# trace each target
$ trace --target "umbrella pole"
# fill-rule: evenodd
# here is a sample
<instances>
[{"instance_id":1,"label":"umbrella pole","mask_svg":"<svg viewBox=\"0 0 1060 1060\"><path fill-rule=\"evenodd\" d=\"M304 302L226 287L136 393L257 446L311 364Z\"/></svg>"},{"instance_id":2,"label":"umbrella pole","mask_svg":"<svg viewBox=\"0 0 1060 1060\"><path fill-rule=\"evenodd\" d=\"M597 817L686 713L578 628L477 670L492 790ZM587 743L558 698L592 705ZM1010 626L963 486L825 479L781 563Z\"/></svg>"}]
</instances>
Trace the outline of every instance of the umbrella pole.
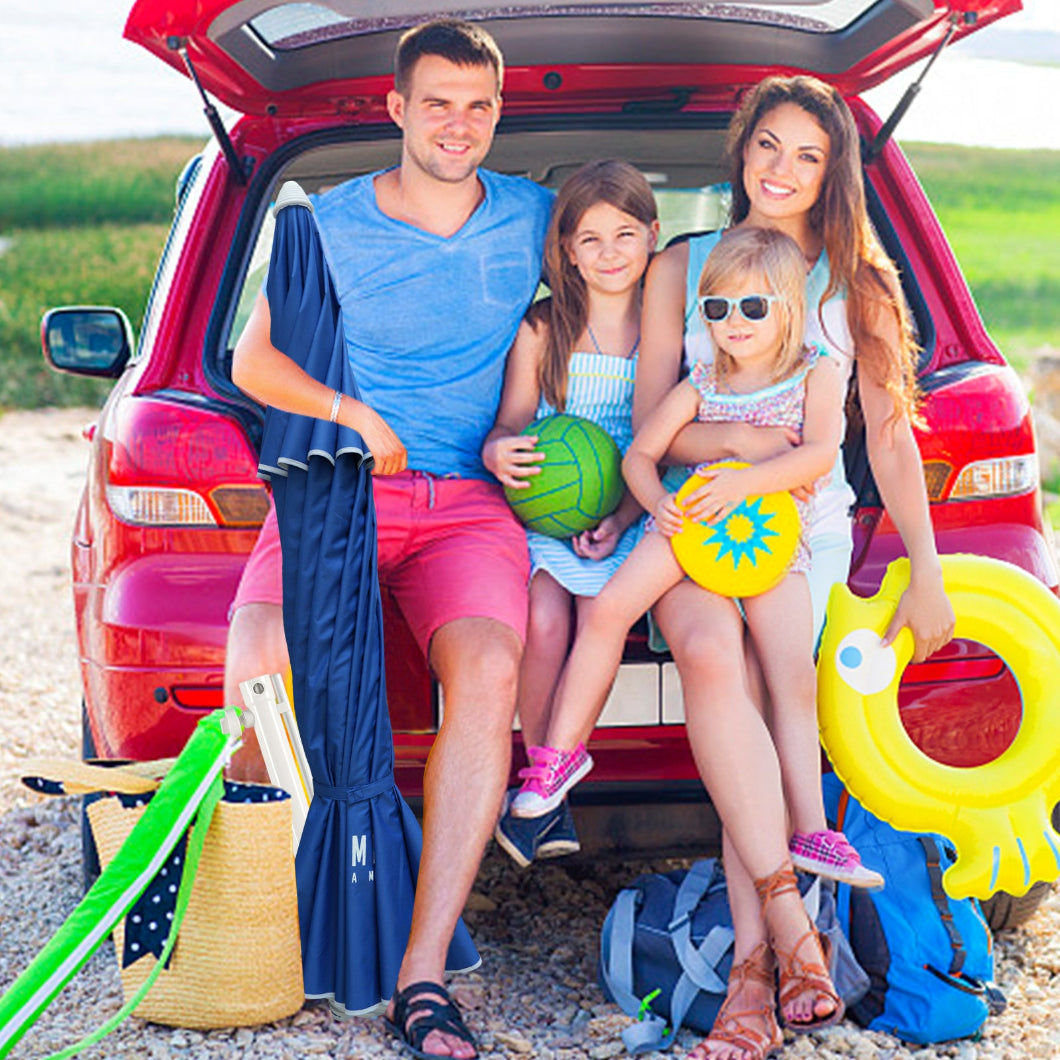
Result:
<instances>
[{"instance_id":1,"label":"umbrella pole","mask_svg":"<svg viewBox=\"0 0 1060 1060\"><path fill-rule=\"evenodd\" d=\"M306 758L292 706L288 697L283 677L278 673L241 682L239 687L246 705L242 718L245 727L255 729L271 782L289 793L292 799L292 824L295 851L297 850L314 789L312 773Z\"/></svg>"}]
</instances>

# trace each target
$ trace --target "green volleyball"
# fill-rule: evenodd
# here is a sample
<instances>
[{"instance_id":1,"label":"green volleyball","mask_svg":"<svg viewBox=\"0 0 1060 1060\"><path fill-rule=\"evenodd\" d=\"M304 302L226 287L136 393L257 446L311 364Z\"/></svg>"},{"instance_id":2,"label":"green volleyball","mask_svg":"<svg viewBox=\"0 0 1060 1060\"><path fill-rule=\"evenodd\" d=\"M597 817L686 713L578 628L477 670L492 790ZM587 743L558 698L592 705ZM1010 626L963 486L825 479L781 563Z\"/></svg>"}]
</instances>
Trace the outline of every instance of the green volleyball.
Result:
<instances>
[{"instance_id":1,"label":"green volleyball","mask_svg":"<svg viewBox=\"0 0 1060 1060\"><path fill-rule=\"evenodd\" d=\"M616 508L623 494L624 485L621 472L621 454L614 440L604 429L590 420L567 414L554 414L531 423L522 433L537 436L536 451L545 453L539 474L528 478L529 488L519 489L505 488L505 493L512 508L527 528L555 538L568 538L595 526Z\"/></svg>"}]
</instances>

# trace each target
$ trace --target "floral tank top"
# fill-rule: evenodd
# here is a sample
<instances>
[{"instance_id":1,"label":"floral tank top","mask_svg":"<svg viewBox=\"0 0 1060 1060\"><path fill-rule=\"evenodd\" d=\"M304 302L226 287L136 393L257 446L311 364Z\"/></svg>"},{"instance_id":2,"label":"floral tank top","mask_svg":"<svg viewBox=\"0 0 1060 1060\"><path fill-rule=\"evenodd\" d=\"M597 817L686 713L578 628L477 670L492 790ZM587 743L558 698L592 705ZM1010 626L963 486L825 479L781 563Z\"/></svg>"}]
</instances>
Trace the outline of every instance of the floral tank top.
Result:
<instances>
[{"instance_id":1,"label":"floral tank top","mask_svg":"<svg viewBox=\"0 0 1060 1060\"><path fill-rule=\"evenodd\" d=\"M784 427L796 431L801 438L804 421L807 376L824 352L817 347L809 347L801 365L793 374L777 383L757 391L741 394L719 391L714 363L696 362L693 366L688 380L701 396L696 419L701 422L744 422L755 426ZM813 501L796 500L801 526L800 538L790 570L803 572L810 569L808 534L813 514Z\"/></svg>"}]
</instances>

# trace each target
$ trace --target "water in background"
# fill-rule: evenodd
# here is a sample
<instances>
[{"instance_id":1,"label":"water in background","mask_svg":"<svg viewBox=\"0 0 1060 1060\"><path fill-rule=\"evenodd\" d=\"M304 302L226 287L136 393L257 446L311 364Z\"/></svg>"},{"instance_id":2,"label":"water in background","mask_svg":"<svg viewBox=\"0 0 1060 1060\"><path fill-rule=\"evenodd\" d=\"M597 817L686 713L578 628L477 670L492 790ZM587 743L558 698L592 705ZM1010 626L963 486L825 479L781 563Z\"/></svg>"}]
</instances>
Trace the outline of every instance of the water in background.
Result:
<instances>
[{"instance_id":1,"label":"water in background","mask_svg":"<svg viewBox=\"0 0 1060 1060\"><path fill-rule=\"evenodd\" d=\"M900 124L896 136L901 141L920 141L1006 148L1044 148L1060 150L1060 67L963 56L958 45L951 53L942 55L925 80L919 95ZM907 87L919 72L919 66L900 73L880 87L865 93L865 100L884 118L892 110Z\"/></svg>"},{"instance_id":2,"label":"water in background","mask_svg":"<svg viewBox=\"0 0 1060 1060\"><path fill-rule=\"evenodd\" d=\"M132 0L0 0L0 145L183 133L210 135L191 81L120 36ZM1060 147L1060 66L1029 66L1015 62L971 57L961 51L979 41L975 38L942 57L929 75L921 94L899 128L899 140L963 143L999 147ZM866 94L866 99L882 116L888 113L915 74L914 70L897 74L893 81ZM1004 24L984 30L979 40L1000 29Z\"/></svg>"}]
</instances>

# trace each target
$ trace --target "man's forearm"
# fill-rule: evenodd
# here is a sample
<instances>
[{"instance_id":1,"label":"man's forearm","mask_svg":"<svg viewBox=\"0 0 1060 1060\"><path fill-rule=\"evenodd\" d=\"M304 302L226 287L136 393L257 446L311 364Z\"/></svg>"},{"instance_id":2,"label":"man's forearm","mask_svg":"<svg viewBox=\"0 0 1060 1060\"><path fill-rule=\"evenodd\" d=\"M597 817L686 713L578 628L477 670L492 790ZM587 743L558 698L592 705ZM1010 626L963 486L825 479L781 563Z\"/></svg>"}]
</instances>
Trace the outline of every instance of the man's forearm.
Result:
<instances>
[{"instance_id":1,"label":"man's forearm","mask_svg":"<svg viewBox=\"0 0 1060 1060\"><path fill-rule=\"evenodd\" d=\"M335 391L312 377L271 342L271 319L267 300L260 294L249 319L233 350L232 380L240 389L259 402L289 412L325 419L330 418L335 398Z\"/></svg>"}]
</instances>

